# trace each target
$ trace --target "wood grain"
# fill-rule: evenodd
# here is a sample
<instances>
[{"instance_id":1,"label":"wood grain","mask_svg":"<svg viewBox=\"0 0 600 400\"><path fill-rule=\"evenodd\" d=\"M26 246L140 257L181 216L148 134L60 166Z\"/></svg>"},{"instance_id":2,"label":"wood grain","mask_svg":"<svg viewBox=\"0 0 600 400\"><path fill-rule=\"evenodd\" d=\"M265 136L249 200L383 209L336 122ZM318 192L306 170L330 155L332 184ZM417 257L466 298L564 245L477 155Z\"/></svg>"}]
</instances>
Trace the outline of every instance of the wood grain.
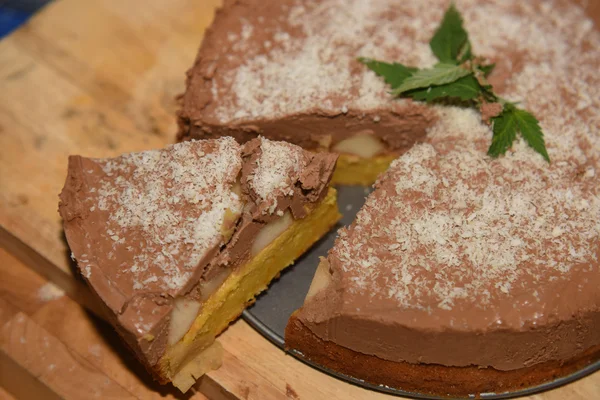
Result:
<instances>
[{"instance_id":1,"label":"wood grain","mask_svg":"<svg viewBox=\"0 0 600 400\"><path fill-rule=\"evenodd\" d=\"M13 305L2 297L0 297L0 326L2 326L6 323L16 314L20 311L17 307Z\"/></svg>"},{"instance_id":2,"label":"wood grain","mask_svg":"<svg viewBox=\"0 0 600 400\"><path fill-rule=\"evenodd\" d=\"M18 262L16 258L4 249L0 248L0 275L2 278L0 281L0 298L10 303L14 302L13 307L18 307L19 311L24 311L30 314L38 310L45 302L43 298L40 294L40 291L47 282L44 278L30 270L22 268L13 268Z\"/></svg>"},{"instance_id":3,"label":"wood grain","mask_svg":"<svg viewBox=\"0 0 600 400\"><path fill-rule=\"evenodd\" d=\"M2 385L0 384L0 400L14 400L15 398L5 390L1 387Z\"/></svg>"},{"instance_id":4,"label":"wood grain","mask_svg":"<svg viewBox=\"0 0 600 400\"><path fill-rule=\"evenodd\" d=\"M219 339L225 350L224 366L200 379L191 392L183 396L167 386L156 385L125 348L111 328L78 305L95 308L88 290L74 274L57 210L58 194L64 182L68 154L80 154L97 157L113 156L125 152L161 147L175 139L175 96L183 91L185 71L192 64L204 31L211 20L219 0L103 0L99 1L55 0L20 30L0 42L0 245L0 316L1 333L0 372L0 398L89 398L96 393L106 398L275 399L383 399L391 396L364 390L329 377L299 362L276 348L242 321L235 322ZM532 397L539 400L600 398L600 373L557 390ZM49 280L57 284L70 296L52 300L39 295Z\"/></svg>"},{"instance_id":5,"label":"wood grain","mask_svg":"<svg viewBox=\"0 0 600 400\"><path fill-rule=\"evenodd\" d=\"M8 323L3 326L1 336L2 343L3 363L12 361L13 365L5 367L13 370L20 369L25 370L48 390L43 397L68 398L84 398L88 396L109 399L134 399L133 395L107 377L78 354L71 351L64 344L22 313L18 313ZM3 381L3 386L10 388L9 384ZM82 386L80 382L87 382Z\"/></svg>"}]
</instances>

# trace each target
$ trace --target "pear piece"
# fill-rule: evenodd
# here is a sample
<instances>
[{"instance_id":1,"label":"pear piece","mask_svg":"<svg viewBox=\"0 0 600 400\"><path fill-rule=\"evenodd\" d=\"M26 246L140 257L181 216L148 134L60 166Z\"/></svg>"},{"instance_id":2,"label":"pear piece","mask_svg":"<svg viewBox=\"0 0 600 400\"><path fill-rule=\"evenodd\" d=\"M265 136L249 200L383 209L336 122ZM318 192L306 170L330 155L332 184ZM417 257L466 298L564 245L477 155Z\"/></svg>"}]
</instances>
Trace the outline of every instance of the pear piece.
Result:
<instances>
[{"instance_id":1,"label":"pear piece","mask_svg":"<svg viewBox=\"0 0 600 400\"><path fill-rule=\"evenodd\" d=\"M332 150L338 153L352 154L364 158L370 158L382 152L385 148L385 146L380 139L373 135L366 134L362 133L343 140L339 142L332 147Z\"/></svg>"},{"instance_id":2,"label":"pear piece","mask_svg":"<svg viewBox=\"0 0 600 400\"><path fill-rule=\"evenodd\" d=\"M174 307L171 313L169 332L168 343L170 345L177 343L185 334L189 329L197 316L201 306L201 303L195 300L187 299L184 297L174 299Z\"/></svg>"},{"instance_id":3,"label":"pear piece","mask_svg":"<svg viewBox=\"0 0 600 400\"><path fill-rule=\"evenodd\" d=\"M264 248L274 240L282 233L293 224L293 218L290 212L286 211L283 216L276 220L269 223L262 228L256 237L251 249L251 255L254 256L256 255Z\"/></svg>"}]
</instances>

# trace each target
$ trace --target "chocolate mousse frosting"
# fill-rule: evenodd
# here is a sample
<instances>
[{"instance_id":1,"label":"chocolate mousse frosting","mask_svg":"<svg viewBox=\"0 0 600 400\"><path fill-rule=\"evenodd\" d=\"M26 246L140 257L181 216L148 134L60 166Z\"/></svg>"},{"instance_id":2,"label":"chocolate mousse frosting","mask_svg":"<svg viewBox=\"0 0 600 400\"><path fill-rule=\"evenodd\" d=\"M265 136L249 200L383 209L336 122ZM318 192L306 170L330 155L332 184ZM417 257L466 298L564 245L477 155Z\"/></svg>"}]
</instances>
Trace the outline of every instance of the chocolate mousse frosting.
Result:
<instances>
[{"instance_id":1,"label":"chocolate mousse frosting","mask_svg":"<svg viewBox=\"0 0 600 400\"><path fill-rule=\"evenodd\" d=\"M477 113L452 108L441 111L440 125L431 132L431 144L419 144L396 160L380 179L352 225L339 231L339 237L323 264L328 276L321 290L310 295L302 308L292 316L286 329L286 345L312 361L369 382L417 392L464 396L484 392L500 392L532 386L571 373L600 358L600 241L597 163L592 159L582 165L574 161L566 162L559 152L551 152L554 162L550 166L522 142L507 158L492 161L481 156L489 144L471 135L469 142L457 138L465 126L476 135L484 133Z\"/></svg>"},{"instance_id":2,"label":"chocolate mousse frosting","mask_svg":"<svg viewBox=\"0 0 600 400\"><path fill-rule=\"evenodd\" d=\"M595 219L599 208L584 209L557 201L546 191L533 195L546 183L531 181L538 178L525 173L516 174L512 179L503 174L473 168L473 159L455 151L445 153L421 144L402 156L378 182L375 190L353 224L339 233L339 238L327 259L332 283L308 301L296 316L316 336L358 352L393 361L462 367L475 365L503 370L519 369L552 360L565 361L591 348L600 348L600 269L597 261L600 248ZM573 183L573 177L564 177L561 182L554 176L553 190L570 193L581 202L588 202L596 196L598 183L588 177ZM539 207L553 207L557 217L546 221ZM521 201L526 192L531 203L512 208ZM515 193L513 179L525 187ZM456 183L453 189L445 187L443 179ZM573 229L556 228L569 223ZM540 178L555 175L548 170Z\"/></svg>"},{"instance_id":3,"label":"chocolate mousse frosting","mask_svg":"<svg viewBox=\"0 0 600 400\"><path fill-rule=\"evenodd\" d=\"M194 65L187 73L186 91L182 97L179 115L179 139L231 136L242 143L261 135L274 140L283 140L311 150L327 150L343 139L359 134L376 136L384 143L385 153L399 154L424 138L426 129L434 120L434 116L425 105L406 100L390 102L388 91L383 83L355 59L360 56L380 56L386 59L401 60L414 65L425 65L430 57L415 56L413 40L402 40L404 33L394 27L394 19L401 16L383 14L357 25L348 20L347 14L324 12L318 1L285 0L272 3L256 0L226 0L205 35ZM371 43L379 43L381 47L374 49ZM370 4L376 9L382 5ZM391 33L397 34L398 40Z\"/></svg>"},{"instance_id":4,"label":"chocolate mousse frosting","mask_svg":"<svg viewBox=\"0 0 600 400\"><path fill-rule=\"evenodd\" d=\"M292 316L286 332L286 344L311 360L373 383L424 392L461 395L491 391L500 392L546 381L573 371L572 367L600 359L600 212L598 171L600 167L600 97L596 94L600 83L600 33L584 9L569 1L541 2L498 1L482 2L462 0L458 5L475 52L497 61L491 80L501 97L517 102L538 118L552 163L547 163L520 138L505 155L495 159L486 155L493 134L477 110L440 104L427 106L435 117L421 142L400 156L375 185L375 189L351 226L343 229L324 263L328 276L307 299L304 306ZM444 1L396 2L387 16L414 15L412 19L396 18L397 29L408 32L419 54L429 54L428 41L448 4ZM322 10L354 10L344 14L349 21L379 18L368 6L363 17L353 17L363 3L349 0L342 4L332 0ZM369 51L375 59L396 60ZM536 371L544 371L530 380L525 378Z\"/></svg>"},{"instance_id":5,"label":"chocolate mousse frosting","mask_svg":"<svg viewBox=\"0 0 600 400\"><path fill-rule=\"evenodd\" d=\"M95 159L78 156L70 156L67 179L60 197L59 211L63 219L65 234L81 274L105 306L110 321L144 364L162 382L166 378L158 375L157 364L168 345L169 322L175 299L186 298L203 301L223 278L250 259L250 249L260 228L290 210L294 218L303 218L325 195L337 157L330 154L312 154L290 144L273 142L263 138L254 139L242 147L230 137L217 140L193 141L177 144L164 149L127 154L112 159Z\"/></svg>"}]
</instances>

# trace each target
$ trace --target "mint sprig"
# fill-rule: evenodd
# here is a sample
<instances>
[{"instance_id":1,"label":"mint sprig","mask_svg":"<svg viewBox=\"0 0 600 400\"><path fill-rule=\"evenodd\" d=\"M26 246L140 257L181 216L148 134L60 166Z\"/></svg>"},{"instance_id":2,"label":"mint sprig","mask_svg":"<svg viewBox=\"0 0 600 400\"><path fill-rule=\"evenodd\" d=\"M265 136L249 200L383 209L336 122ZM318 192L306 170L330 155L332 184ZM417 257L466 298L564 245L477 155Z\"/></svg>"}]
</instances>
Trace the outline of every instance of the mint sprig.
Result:
<instances>
[{"instance_id":1,"label":"mint sprig","mask_svg":"<svg viewBox=\"0 0 600 400\"><path fill-rule=\"evenodd\" d=\"M479 109L485 104L493 104L498 107L497 103L502 105L502 111L489 119L493 133L492 142L488 150L488 155L498 157L510 149L519 134L531 148L543 156L546 161L551 162L545 146L544 136L537 119L527 111L517 108L515 104L502 99L493 92L493 88L487 80L495 65L487 63L485 59L474 56L468 34L463 25L463 18L452 3L430 42L430 48L440 62L431 68L420 69L396 63L388 63L367 58L359 58L358 60L384 79L391 87L393 95L411 98L417 101L433 102L458 101Z\"/></svg>"}]
</instances>

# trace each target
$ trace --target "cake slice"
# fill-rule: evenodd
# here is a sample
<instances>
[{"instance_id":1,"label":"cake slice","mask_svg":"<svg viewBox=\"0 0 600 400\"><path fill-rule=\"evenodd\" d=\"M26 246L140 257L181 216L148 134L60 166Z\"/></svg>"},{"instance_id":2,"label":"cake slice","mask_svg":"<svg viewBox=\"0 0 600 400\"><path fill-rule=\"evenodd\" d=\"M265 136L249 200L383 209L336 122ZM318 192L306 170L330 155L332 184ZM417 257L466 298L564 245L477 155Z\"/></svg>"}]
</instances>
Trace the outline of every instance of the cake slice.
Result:
<instances>
[{"instance_id":1,"label":"cake slice","mask_svg":"<svg viewBox=\"0 0 600 400\"><path fill-rule=\"evenodd\" d=\"M283 0L276 2L226 0L205 35L194 65L188 72L186 88L179 114L179 139L192 139L232 136L243 143L259 135L296 144L310 151L332 151L340 154L333 182L365 185L373 183L378 174L386 170L392 160L425 137L426 129L436 117L425 105L406 100L392 102L385 84L356 59L361 56L397 61L420 67L430 66L436 62L427 45L415 40L416 33L397 21L414 19L415 14L427 9L418 2L377 2L326 0L322 1Z\"/></svg>"},{"instance_id":2,"label":"cake slice","mask_svg":"<svg viewBox=\"0 0 600 400\"><path fill-rule=\"evenodd\" d=\"M309 153L293 145L257 138L240 147L232 137L215 140L189 141L158 150L127 154L112 159L94 159L77 156L70 156L67 178L60 199L59 210L64 222L65 235L82 276L104 304L110 321L137 357L159 382L171 382L185 392L199 376L220 364L220 350L214 339L275 277L329 230L339 219L335 190L328 187L336 161L336 155Z\"/></svg>"}]
</instances>

